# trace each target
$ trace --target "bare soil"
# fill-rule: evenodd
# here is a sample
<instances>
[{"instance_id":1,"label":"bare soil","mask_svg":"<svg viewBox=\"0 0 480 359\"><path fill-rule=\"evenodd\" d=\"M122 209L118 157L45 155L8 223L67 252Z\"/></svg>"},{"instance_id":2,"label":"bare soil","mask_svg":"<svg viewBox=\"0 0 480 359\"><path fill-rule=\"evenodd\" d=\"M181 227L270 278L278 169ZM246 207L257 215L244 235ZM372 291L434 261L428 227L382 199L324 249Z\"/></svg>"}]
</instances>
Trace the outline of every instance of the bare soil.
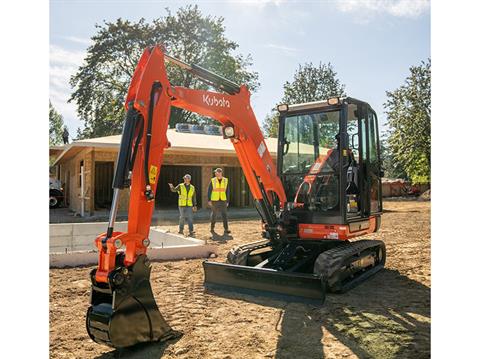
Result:
<instances>
[{"instance_id":1,"label":"bare soil","mask_svg":"<svg viewBox=\"0 0 480 359\"><path fill-rule=\"evenodd\" d=\"M285 301L239 294L204 292L202 260L189 260L154 263L151 278L154 293L162 313L173 328L182 332L183 336L170 342L141 345L131 349L117 350L95 343L89 339L85 329L85 315L89 302L90 286L88 275L92 268L50 269L50 350L52 358L290 358L424 358L430 357L430 202L406 201L386 201L380 232L368 237L383 240L387 248L386 268L358 287L343 295L328 295L323 306ZM219 261L224 261L227 252L232 246L260 239L260 226L258 221L238 221L231 224L233 239L219 243ZM196 229L199 238L209 238L208 224L199 224ZM167 227L175 231L175 225Z\"/></svg>"}]
</instances>

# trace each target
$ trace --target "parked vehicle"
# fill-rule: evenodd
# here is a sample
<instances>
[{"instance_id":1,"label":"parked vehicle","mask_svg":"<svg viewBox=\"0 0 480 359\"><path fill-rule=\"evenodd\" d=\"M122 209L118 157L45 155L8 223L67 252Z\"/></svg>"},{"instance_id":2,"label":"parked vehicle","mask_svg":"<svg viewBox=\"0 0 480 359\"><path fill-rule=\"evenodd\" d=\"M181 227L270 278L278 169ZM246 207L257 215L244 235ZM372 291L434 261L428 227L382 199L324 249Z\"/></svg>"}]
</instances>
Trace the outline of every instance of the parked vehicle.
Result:
<instances>
[{"instance_id":1,"label":"parked vehicle","mask_svg":"<svg viewBox=\"0 0 480 359\"><path fill-rule=\"evenodd\" d=\"M50 178L49 185L49 208L56 208L60 206L63 202L64 200L64 196L63 189L61 186L61 182L58 180Z\"/></svg>"}]
</instances>

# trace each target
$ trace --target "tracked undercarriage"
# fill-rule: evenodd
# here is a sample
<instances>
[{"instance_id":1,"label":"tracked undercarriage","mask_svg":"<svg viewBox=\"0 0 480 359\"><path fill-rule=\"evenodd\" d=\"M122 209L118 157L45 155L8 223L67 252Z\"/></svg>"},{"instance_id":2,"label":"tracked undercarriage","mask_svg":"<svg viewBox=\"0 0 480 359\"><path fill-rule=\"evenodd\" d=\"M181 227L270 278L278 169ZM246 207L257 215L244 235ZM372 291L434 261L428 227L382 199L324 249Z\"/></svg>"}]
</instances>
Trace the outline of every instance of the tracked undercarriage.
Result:
<instances>
[{"instance_id":1,"label":"tracked undercarriage","mask_svg":"<svg viewBox=\"0 0 480 359\"><path fill-rule=\"evenodd\" d=\"M383 242L375 240L361 240L350 242L335 240L290 241L284 246L275 248L270 240L264 240L236 247L231 250L227 257L227 263L204 261L205 281L207 285L220 286L227 288L243 288L249 290L257 290L290 296L303 297L324 301L326 292L341 293L352 288L383 268L386 256L385 246Z\"/></svg>"}]
</instances>

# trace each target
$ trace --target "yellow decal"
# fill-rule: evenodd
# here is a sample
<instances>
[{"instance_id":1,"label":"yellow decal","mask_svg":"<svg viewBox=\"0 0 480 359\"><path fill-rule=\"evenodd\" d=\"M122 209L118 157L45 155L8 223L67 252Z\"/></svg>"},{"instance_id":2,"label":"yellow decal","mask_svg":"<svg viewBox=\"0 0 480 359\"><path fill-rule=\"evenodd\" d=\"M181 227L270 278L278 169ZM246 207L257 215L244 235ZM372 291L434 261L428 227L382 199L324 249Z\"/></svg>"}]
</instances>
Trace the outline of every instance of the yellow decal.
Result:
<instances>
[{"instance_id":1,"label":"yellow decal","mask_svg":"<svg viewBox=\"0 0 480 359\"><path fill-rule=\"evenodd\" d=\"M149 183L152 185L156 183L157 178L158 168L156 166L152 165L150 166L149 177Z\"/></svg>"},{"instance_id":2,"label":"yellow decal","mask_svg":"<svg viewBox=\"0 0 480 359\"><path fill-rule=\"evenodd\" d=\"M347 150L344 149L343 152L343 156L347 156Z\"/></svg>"}]
</instances>

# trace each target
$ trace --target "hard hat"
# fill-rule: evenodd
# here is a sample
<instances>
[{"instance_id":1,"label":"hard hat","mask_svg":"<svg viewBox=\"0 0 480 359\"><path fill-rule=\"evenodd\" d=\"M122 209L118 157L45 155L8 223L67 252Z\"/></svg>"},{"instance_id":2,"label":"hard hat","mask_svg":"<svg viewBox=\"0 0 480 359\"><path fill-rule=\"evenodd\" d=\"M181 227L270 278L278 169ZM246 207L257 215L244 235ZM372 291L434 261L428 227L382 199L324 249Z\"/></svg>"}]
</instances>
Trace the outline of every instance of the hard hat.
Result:
<instances>
[{"instance_id":1,"label":"hard hat","mask_svg":"<svg viewBox=\"0 0 480 359\"><path fill-rule=\"evenodd\" d=\"M216 173L223 173L223 172L222 168L217 168L213 171Z\"/></svg>"},{"instance_id":2,"label":"hard hat","mask_svg":"<svg viewBox=\"0 0 480 359\"><path fill-rule=\"evenodd\" d=\"M186 174L182 177L185 179L187 179L191 180L191 175L190 174Z\"/></svg>"}]
</instances>

